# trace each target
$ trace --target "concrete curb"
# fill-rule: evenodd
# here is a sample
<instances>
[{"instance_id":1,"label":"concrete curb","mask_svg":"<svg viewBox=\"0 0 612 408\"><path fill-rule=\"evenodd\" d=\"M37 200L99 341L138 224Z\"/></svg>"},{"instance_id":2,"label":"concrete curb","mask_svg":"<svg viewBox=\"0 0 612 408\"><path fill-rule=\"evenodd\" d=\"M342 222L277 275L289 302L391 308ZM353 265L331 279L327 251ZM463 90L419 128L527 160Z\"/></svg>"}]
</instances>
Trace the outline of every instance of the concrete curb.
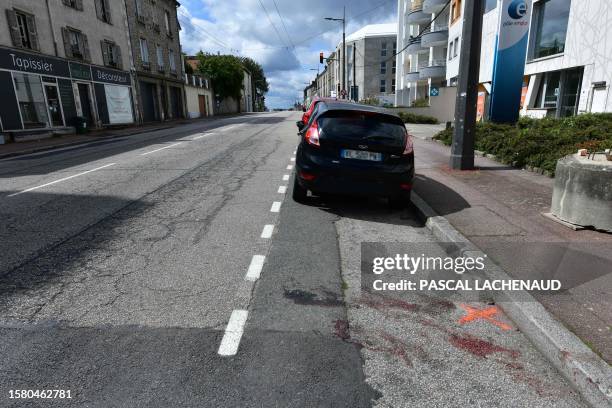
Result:
<instances>
[{"instance_id":1,"label":"concrete curb","mask_svg":"<svg viewBox=\"0 0 612 408\"><path fill-rule=\"evenodd\" d=\"M612 407L612 368L546 310L543 305L527 292L502 291L495 294L495 301L542 354L564 376L592 407L601 408ZM420 196L412 191L412 202L426 222L426 226L439 241L456 243L462 253L473 257L484 256L483 252L451 225L447 219L437 214ZM487 279L512 279L507 273L487 257L485 273Z\"/></svg>"}]
</instances>

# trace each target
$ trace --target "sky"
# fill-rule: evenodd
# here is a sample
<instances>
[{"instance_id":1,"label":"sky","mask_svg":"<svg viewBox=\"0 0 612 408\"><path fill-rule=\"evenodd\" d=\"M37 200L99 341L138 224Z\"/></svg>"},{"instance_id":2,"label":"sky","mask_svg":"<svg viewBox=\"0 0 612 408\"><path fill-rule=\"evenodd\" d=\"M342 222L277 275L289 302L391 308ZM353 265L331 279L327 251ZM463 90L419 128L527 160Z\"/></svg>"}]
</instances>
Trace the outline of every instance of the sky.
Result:
<instances>
[{"instance_id":1,"label":"sky","mask_svg":"<svg viewBox=\"0 0 612 408\"><path fill-rule=\"evenodd\" d=\"M325 17L342 18L342 9L346 3L347 35L368 24L390 23L397 21L397 0L299 0L182 0L178 13L182 30L180 34L183 52L193 54L199 51L247 56L262 64L271 89L266 96L267 108L287 108L303 98L303 89L316 77L316 72L310 70L319 67L319 52L323 51L327 57L342 38L342 22L325 21Z\"/></svg>"}]
</instances>

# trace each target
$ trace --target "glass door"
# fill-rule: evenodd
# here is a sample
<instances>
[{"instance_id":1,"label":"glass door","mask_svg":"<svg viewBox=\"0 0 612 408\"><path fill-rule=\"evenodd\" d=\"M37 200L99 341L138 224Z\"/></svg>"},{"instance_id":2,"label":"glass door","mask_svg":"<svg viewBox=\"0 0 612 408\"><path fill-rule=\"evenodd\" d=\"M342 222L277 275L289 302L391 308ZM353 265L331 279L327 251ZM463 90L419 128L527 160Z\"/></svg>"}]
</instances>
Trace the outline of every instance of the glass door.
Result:
<instances>
[{"instance_id":1,"label":"glass door","mask_svg":"<svg viewBox=\"0 0 612 408\"><path fill-rule=\"evenodd\" d=\"M44 87L49 115L51 122L54 127L64 126L64 124L59 95L58 89L56 84L44 84Z\"/></svg>"}]
</instances>

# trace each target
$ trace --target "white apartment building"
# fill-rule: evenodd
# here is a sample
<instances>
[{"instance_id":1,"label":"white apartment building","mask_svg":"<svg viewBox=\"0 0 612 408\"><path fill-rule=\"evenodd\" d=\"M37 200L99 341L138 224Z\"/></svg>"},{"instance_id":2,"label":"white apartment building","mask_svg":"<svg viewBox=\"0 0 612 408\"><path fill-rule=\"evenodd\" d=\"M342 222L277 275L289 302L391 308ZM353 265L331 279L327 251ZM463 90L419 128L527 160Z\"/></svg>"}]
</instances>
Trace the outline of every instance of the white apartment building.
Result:
<instances>
[{"instance_id":1,"label":"white apartment building","mask_svg":"<svg viewBox=\"0 0 612 408\"><path fill-rule=\"evenodd\" d=\"M398 0L398 33L397 42L398 50L405 50L397 56L396 85L395 106L428 105L430 95L437 95L440 88L447 85L446 76L447 52L449 33L449 9L446 5L448 0Z\"/></svg>"},{"instance_id":2,"label":"white apartment building","mask_svg":"<svg viewBox=\"0 0 612 408\"><path fill-rule=\"evenodd\" d=\"M612 112L612 96L609 90L612 79L612 2L608 0L534 0L530 12L531 21L521 107L521 114L533 117L561 117L588 112ZM493 72L496 41L501 8L501 0L487 0L483 20L482 44L480 74L479 115L486 114ZM451 4L446 77L449 85L453 85L459 72L459 66L464 0L452 0Z\"/></svg>"}]
</instances>

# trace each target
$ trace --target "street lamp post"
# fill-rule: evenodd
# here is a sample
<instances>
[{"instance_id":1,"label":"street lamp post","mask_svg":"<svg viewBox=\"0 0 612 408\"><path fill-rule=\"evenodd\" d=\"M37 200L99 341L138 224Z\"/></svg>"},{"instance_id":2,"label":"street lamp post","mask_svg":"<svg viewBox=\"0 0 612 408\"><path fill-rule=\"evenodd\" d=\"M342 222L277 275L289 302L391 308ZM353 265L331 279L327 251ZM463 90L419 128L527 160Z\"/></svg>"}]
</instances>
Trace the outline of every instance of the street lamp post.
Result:
<instances>
[{"instance_id":1,"label":"street lamp post","mask_svg":"<svg viewBox=\"0 0 612 408\"><path fill-rule=\"evenodd\" d=\"M343 37L342 54L341 59L342 57L342 90L346 93L346 34L346 6L343 9L343 18L334 18L328 17L324 20L335 21L341 21L343 25Z\"/></svg>"}]
</instances>

